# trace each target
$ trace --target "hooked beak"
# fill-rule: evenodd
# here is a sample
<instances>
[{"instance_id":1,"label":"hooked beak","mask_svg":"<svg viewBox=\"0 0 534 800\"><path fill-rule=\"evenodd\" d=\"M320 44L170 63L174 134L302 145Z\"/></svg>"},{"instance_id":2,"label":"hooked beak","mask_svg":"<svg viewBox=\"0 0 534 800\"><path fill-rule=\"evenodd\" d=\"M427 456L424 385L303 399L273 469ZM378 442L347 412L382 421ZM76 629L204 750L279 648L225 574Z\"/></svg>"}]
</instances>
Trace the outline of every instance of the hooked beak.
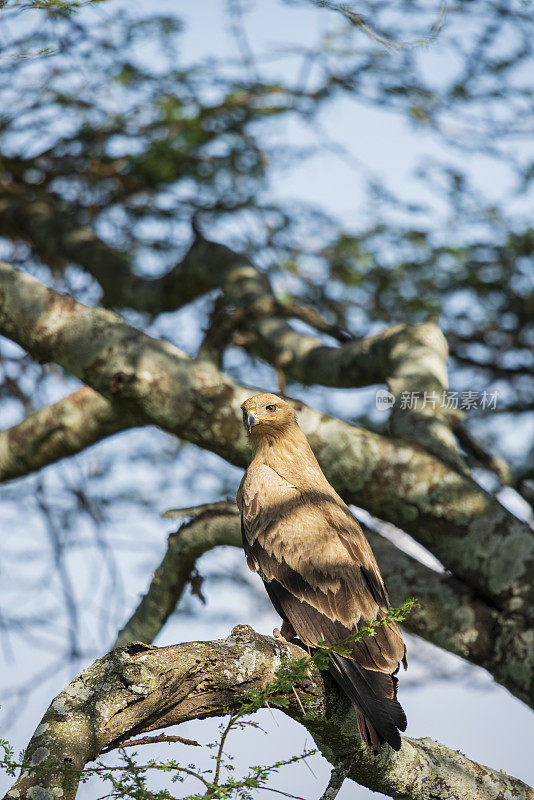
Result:
<instances>
[{"instance_id":1,"label":"hooked beak","mask_svg":"<svg viewBox=\"0 0 534 800\"><path fill-rule=\"evenodd\" d=\"M245 420L245 424L249 433L251 432L252 427L259 422L258 414L253 411L248 411Z\"/></svg>"}]
</instances>

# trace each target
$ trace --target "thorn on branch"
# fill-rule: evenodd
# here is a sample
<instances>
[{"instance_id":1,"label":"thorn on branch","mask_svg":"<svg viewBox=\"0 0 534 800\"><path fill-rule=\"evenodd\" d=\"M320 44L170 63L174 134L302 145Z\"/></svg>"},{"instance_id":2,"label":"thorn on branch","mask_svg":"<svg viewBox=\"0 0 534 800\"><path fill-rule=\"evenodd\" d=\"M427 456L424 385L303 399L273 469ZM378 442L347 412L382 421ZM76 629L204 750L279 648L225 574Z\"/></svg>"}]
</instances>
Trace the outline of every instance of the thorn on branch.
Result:
<instances>
[{"instance_id":1,"label":"thorn on branch","mask_svg":"<svg viewBox=\"0 0 534 800\"><path fill-rule=\"evenodd\" d=\"M299 696L293 684L291 684L291 687L294 694L297 700L299 706L303 715L305 716L305 712L306 713Z\"/></svg>"}]
</instances>

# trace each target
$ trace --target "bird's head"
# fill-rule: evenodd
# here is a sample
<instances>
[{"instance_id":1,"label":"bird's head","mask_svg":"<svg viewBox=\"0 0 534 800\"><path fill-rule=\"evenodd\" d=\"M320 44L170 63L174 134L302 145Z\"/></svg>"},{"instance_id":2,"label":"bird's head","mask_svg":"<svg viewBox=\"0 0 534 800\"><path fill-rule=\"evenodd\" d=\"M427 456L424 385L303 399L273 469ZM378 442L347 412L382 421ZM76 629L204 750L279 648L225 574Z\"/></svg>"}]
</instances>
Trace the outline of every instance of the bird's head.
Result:
<instances>
[{"instance_id":1,"label":"bird's head","mask_svg":"<svg viewBox=\"0 0 534 800\"><path fill-rule=\"evenodd\" d=\"M278 435L288 428L296 423L296 414L290 405L279 397L270 393L262 393L254 396L246 400L241 407L243 414L243 422L249 434L254 438L269 434Z\"/></svg>"}]
</instances>

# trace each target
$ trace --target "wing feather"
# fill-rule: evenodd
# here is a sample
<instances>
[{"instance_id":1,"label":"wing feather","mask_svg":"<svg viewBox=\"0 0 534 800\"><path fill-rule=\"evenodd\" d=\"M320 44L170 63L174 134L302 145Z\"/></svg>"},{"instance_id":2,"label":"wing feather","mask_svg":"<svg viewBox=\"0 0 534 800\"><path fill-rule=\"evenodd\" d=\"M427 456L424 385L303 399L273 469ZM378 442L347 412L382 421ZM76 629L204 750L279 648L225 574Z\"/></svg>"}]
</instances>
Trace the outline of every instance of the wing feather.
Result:
<instances>
[{"instance_id":1,"label":"wing feather","mask_svg":"<svg viewBox=\"0 0 534 800\"><path fill-rule=\"evenodd\" d=\"M251 486L244 482L242 496L242 517L243 543L247 556L267 584L274 580L296 597L334 623L332 643L346 637L361 624L382 618L389 608L387 593L370 547L357 522L348 510L320 492L300 492L268 467L257 470ZM393 673L404 656L405 649L400 630L394 622L378 627L376 636L355 645L354 656L363 659L370 669ZM319 629L305 637L308 644L316 644L321 635ZM320 626L323 631L326 627L326 621L321 619Z\"/></svg>"},{"instance_id":2,"label":"wing feather","mask_svg":"<svg viewBox=\"0 0 534 800\"><path fill-rule=\"evenodd\" d=\"M282 618L288 621L304 644L313 647L323 641L331 645L345 639L369 621L381 620L389 608L387 593L372 551L358 523L334 491L300 491L266 465L261 465L242 484L241 491L243 543L249 566L260 574L275 608ZM398 729L405 730L406 718L396 698L397 672L400 661L405 660L405 648L400 629L394 621L376 627L375 636L367 636L352 645L348 655L332 654L330 673L356 706L358 725L364 740L376 748L381 740L387 740L396 750L401 746Z\"/></svg>"},{"instance_id":3,"label":"wing feather","mask_svg":"<svg viewBox=\"0 0 534 800\"><path fill-rule=\"evenodd\" d=\"M302 577L286 564L280 564L261 547L257 541L251 546L245 543L246 552L259 566L259 571L264 580L270 598L276 597L277 602L275 606L280 614L292 624L297 634L306 645L313 646L322 641L332 645L341 640L349 638L353 632L361 626L367 624L367 620L361 618L354 624L345 624L342 620L348 616L337 609L336 598L340 593L329 591L325 593L309 586ZM400 632L395 623L387 623L377 628L374 637L365 636L361 641L353 643L351 656L367 669L375 670L391 673L395 671L404 654L404 646Z\"/></svg>"}]
</instances>

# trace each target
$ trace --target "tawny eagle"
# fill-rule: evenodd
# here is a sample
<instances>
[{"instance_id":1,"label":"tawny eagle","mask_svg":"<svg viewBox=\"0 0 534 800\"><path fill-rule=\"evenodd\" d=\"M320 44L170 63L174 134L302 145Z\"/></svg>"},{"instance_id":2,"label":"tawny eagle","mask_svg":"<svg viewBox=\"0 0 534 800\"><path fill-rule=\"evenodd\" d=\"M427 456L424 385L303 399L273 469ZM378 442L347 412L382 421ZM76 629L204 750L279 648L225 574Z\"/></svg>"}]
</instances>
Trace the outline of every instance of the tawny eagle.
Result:
<instances>
[{"instance_id":1,"label":"tawny eagle","mask_svg":"<svg viewBox=\"0 0 534 800\"><path fill-rule=\"evenodd\" d=\"M250 436L253 457L241 483L237 498L241 511L243 543L249 567L260 575L273 605L284 621L281 634L288 639L296 637L311 649L322 642L332 645L348 638L362 625L383 618L389 608L388 596L376 560L358 522L325 477L304 434L298 425L295 412L287 402L272 393L254 395L242 404L244 423ZM331 654L329 672L355 706L358 728L365 743L377 750L385 740L397 751L401 745L400 731L406 730L406 717L397 699L397 673L401 660L406 667L406 648L397 622L388 621L376 627L376 633L352 644L350 654Z\"/></svg>"}]
</instances>

